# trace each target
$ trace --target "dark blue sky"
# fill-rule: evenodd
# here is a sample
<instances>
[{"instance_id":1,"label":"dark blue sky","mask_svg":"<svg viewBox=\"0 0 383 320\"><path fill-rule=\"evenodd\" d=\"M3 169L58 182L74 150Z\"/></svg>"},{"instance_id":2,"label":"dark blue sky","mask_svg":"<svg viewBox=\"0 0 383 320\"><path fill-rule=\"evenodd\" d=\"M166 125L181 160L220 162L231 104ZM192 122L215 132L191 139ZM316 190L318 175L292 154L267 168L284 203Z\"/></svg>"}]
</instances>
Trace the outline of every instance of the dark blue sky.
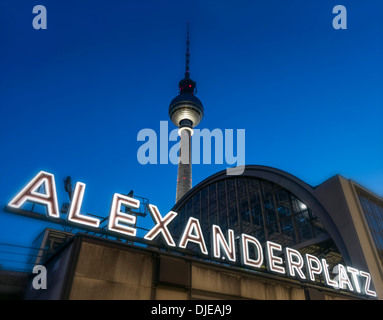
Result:
<instances>
[{"instance_id":1,"label":"dark blue sky","mask_svg":"<svg viewBox=\"0 0 383 320\"><path fill-rule=\"evenodd\" d=\"M168 104L178 93L178 81L183 77L185 56L186 22L190 21L191 78L197 82L198 96L205 108L205 116L198 128L246 129L246 163L271 166L286 171L315 186L336 174L352 179L383 197L383 2L379 0L309 1L305 0L219 1L105 1L58 1L1 1L0 98L1 115L0 120L0 203L3 207L38 171L43 170L55 174L60 205L67 200L62 181L67 175L87 184L83 207L84 211L103 216L108 214L113 192L126 193L133 189L136 194L149 198L164 216L175 202L177 167L171 164L142 165L137 162L137 151L142 143L136 140L140 129L149 128L159 132L160 121L168 120ZM44 227L41 222L0 212L0 242L29 244ZM48 13L48 30L34 30L32 8L39 4L45 5ZM334 30L332 8L339 3L347 8L348 30ZM227 165L200 165L193 166L193 186Z\"/></svg>"}]
</instances>

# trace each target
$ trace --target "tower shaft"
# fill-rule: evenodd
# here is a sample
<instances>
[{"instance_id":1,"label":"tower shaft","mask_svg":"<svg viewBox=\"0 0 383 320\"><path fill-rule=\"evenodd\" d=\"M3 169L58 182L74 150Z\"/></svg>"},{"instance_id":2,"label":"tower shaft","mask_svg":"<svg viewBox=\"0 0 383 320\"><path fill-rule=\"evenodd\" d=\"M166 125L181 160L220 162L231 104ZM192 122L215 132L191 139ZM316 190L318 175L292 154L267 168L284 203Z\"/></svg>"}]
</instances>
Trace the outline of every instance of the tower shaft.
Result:
<instances>
[{"instance_id":1,"label":"tower shaft","mask_svg":"<svg viewBox=\"0 0 383 320\"><path fill-rule=\"evenodd\" d=\"M180 136L180 143L179 158L177 179L176 202L178 202L192 187L192 174L191 151L191 130L187 128L182 128L179 130Z\"/></svg>"}]
</instances>

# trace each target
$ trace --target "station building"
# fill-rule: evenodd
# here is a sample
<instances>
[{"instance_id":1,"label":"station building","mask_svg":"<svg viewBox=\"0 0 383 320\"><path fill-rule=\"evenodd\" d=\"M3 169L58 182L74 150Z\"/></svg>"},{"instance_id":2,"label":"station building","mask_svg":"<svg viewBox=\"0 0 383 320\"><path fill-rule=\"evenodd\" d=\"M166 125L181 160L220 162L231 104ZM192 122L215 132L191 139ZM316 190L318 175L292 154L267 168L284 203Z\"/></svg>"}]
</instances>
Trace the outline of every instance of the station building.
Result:
<instances>
[{"instance_id":1,"label":"station building","mask_svg":"<svg viewBox=\"0 0 383 320\"><path fill-rule=\"evenodd\" d=\"M199 246L190 242L184 251L165 247L161 236L157 237L152 246L138 245L131 242L79 233L70 238L45 262L48 272L48 290L33 290L31 278L25 292L25 299L186 299L223 299L302 300L375 299L383 297L382 248L383 200L357 183L337 175L314 188L291 174L270 167L249 165L241 176L226 175L226 171L219 172L204 180L184 195L172 209L179 214L169 225L169 230L173 234L175 242L179 241L187 220L191 217L198 219L209 249L211 245L211 225L219 225L223 232L233 230L235 235L246 234L257 238L263 247L269 241L299 251L302 255L309 254L328 261L331 278L337 276L332 272L335 266L340 264L369 272L371 276L370 290L376 293L376 297L363 295L355 291L332 288L324 285L325 279L320 275L316 276L315 282L289 277L270 272L266 264L260 269L252 269L239 263L240 257L234 263L224 259L216 259L211 255L201 255Z\"/></svg>"}]
</instances>

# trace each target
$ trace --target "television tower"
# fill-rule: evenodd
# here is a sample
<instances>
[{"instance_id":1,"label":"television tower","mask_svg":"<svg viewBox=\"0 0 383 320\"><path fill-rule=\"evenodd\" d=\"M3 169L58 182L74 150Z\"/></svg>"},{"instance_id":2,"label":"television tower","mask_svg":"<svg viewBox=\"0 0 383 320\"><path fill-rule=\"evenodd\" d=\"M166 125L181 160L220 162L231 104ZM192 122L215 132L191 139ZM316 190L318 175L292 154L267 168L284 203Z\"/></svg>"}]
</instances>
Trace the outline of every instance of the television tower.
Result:
<instances>
[{"instance_id":1,"label":"television tower","mask_svg":"<svg viewBox=\"0 0 383 320\"><path fill-rule=\"evenodd\" d=\"M179 83L179 95L172 100L169 107L169 116L174 125L175 125L179 128L178 133L180 136L180 147L178 169L177 179L176 202L178 202L192 187L192 174L191 151L191 137L193 134L193 128L199 124L204 114L203 106L200 100L195 96L196 90L196 82L190 79L189 64L189 59L190 55L189 50L189 23L187 29L186 54L186 64L185 77Z\"/></svg>"}]
</instances>

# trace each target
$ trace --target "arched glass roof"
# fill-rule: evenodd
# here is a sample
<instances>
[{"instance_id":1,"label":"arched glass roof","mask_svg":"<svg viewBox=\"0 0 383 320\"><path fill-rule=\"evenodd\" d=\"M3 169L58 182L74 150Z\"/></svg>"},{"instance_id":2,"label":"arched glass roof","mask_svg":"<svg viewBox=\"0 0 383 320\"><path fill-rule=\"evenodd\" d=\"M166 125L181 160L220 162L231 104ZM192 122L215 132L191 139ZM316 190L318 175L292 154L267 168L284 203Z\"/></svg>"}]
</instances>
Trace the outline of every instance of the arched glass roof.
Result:
<instances>
[{"instance_id":1,"label":"arched glass roof","mask_svg":"<svg viewBox=\"0 0 383 320\"><path fill-rule=\"evenodd\" d=\"M223 179L213 180L192 191L179 203L172 209L178 213L177 222L173 223L171 232L176 237L181 235L189 217L194 217L199 219L204 237L209 247L211 239L210 233L212 224L217 224L225 234L228 229L234 230L237 239L243 233L256 237L263 245L267 240L278 243L285 247L295 248L304 253L310 253L315 255L319 258L325 258L331 266L342 262L342 257L330 236L314 211L290 191L274 182L259 178L244 176L227 176ZM192 244L189 249L193 250Z\"/></svg>"}]
</instances>

